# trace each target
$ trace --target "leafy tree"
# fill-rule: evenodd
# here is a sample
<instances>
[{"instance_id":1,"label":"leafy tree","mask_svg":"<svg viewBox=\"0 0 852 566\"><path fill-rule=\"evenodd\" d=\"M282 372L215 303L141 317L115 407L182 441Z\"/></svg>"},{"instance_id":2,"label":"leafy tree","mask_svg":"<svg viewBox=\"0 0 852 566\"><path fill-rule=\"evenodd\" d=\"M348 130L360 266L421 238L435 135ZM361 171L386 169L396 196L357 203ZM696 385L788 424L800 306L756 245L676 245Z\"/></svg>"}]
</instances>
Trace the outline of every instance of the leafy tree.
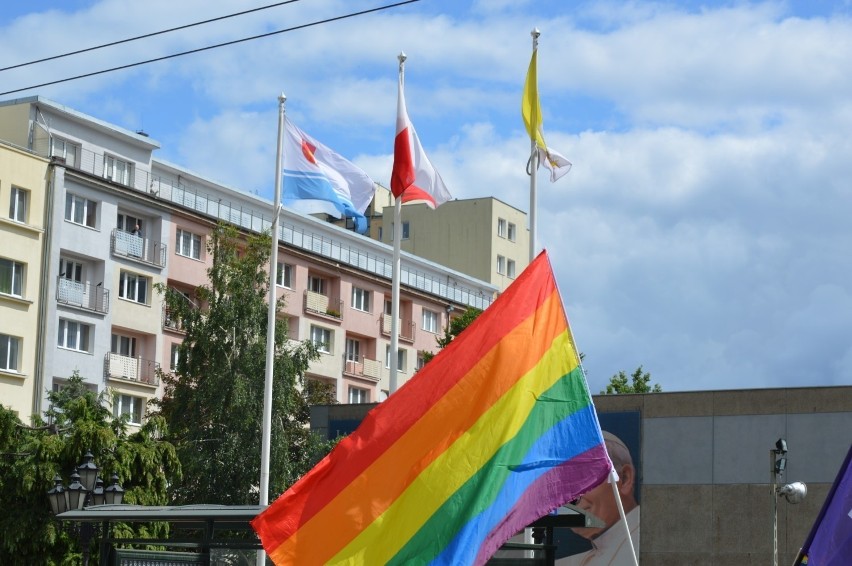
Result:
<instances>
[{"instance_id":1,"label":"leafy tree","mask_svg":"<svg viewBox=\"0 0 852 566\"><path fill-rule=\"evenodd\" d=\"M628 377L623 370L610 378L610 381L605 390L601 391L601 394L620 394L643 393L653 393L662 392L662 387L658 384L650 385L651 376L649 372L643 372L643 368L641 365Z\"/></svg>"},{"instance_id":2,"label":"leafy tree","mask_svg":"<svg viewBox=\"0 0 852 566\"><path fill-rule=\"evenodd\" d=\"M168 423L169 437L176 447L182 466L182 478L174 478L170 487L176 503L258 504L259 498L261 437L266 355L268 273L266 269L271 241L268 234L241 238L235 227L220 225L212 233L207 246L213 263L208 270L208 283L197 288L191 299L173 289L158 285L167 307L186 333L178 353L178 361L175 373L160 373L166 389L158 412ZM270 493L279 494L309 469L327 446L310 432L308 425L310 404L335 402L330 386L304 379L305 372L318 355L312 343L294 344L288 340L286 321L280 319L275 327L274 381L270 468Z\"/></svg>"},{"instance_id":3,"label":"leafy tree","mask_svg":"<svg viewBox=\"0 0 852 566\"><path fill-rule=\"evenodd\" d=\"M0 564L79 564L81 550L76 539L63 530L50 511L47 491L53 487L55 475L59 474L67 486L70 474L88 450L92 452L105 484L109 485L113 472L118 475L127 503L162 505L168 502L166 476L179 477L180 467L173 445L158 438L165 425L161 419L149 418L141 428L129 433L125 419L113 417L106 404L108 392L95 393L87 388L83 379L76 371L62 388L48 394L50 405L45 420L35 415L32 426L25 426L11 410L0 406L0 506L3 510L0 519ZM166 525L154 524L135 531L126 526L118 527L119 536L145 537L164 535Z\"/></svg>"},{"instance_id":4,"label":"leafy tree","mask_svg":"<svg viewBox=\"0 0 852 566\"><path fill-rule=\"evenodd\" d=\"M442 349L449 345L449 343L472 323L483 311L474 307L469 307L463 312L461 316L452 319L448 327L444 329L444 335L436 338L439 349ZM426 351L420 352L423 358L424 364L431 360L436 354Z\"/></svg>"}]
</instances>

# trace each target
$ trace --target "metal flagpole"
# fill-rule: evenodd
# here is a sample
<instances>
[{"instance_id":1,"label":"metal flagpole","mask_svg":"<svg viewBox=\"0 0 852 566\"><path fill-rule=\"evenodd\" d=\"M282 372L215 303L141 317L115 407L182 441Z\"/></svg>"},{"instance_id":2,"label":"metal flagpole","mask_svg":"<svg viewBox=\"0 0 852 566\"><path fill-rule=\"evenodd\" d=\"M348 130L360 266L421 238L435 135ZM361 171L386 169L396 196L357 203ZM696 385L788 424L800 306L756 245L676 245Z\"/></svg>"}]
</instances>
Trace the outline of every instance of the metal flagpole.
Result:
<instances>
[{"instance_id":1,"label":"metal flagpole","mask_svg":"<svg viewBox=\"0 0 852 566\"><path fill-rule=\"evenodd\" d=\"M537 150L535 133L532 134L531 141L531 153L528 165L528 172L530 176L530 207L529 260L530 264L535 259L537 231L536 226L537 207L536 190L539 152ZM536 27L531 31L533 54L536 56L540 32ZM541 126L538 124L533 124L534 132ZM540 99L535 102L540 106Z\"/></svg>"},{"instance_id":2,"label":"metal flagpole","mask_svg":"<svg viewBox=\"0 0 852 566\"><path fill-rule=\"evenodd\" d=\"M397 390L398 385L397 372L398 374L399 314L400 276L401 236L402 229L401 220L401 212L402 194L395 198L393 233L392 293L391 318L391 336L389 365L390 369L389 386L389 395ZM407 57L402 51L398 56L400 81L400 89L404 83L404 63Z\"/></svg>"},{"instance_id":3,"label":"metal flagpole","mask_svg":"<svg viewBox=\"0 0 852 566\"><path fill-rule=\"evenodd\" d=\"M614 469L611 469L610 474L609 481L612 486L614 496L618 509L621 521L624 527L630 547L631 553L635 566L639 566L639 564L635 549L630 532L623 506L617 486L618 477Z\"/></svg>"},{"instance_id":4,"label":"metal flagpole","mask_svg":"<svg viewBox=\"0 0 852 566\"><path fill-rule=\"evenodd\" d=\"M268 320L266 351L266 363L262 427L262 443L259 505L266 506L269 502L269 480L271 436L271 419L272 413L275 342L276 311L277 301L276 291L279 217L281 208L282 167L284 125L286 97L283 93L278 97L279 107L279 116L272 226L271 227L271 251L270 260ZM256 566L264 566L266 558L266 554L264 550L258 550Z\"/></svg>"}]
</instances>

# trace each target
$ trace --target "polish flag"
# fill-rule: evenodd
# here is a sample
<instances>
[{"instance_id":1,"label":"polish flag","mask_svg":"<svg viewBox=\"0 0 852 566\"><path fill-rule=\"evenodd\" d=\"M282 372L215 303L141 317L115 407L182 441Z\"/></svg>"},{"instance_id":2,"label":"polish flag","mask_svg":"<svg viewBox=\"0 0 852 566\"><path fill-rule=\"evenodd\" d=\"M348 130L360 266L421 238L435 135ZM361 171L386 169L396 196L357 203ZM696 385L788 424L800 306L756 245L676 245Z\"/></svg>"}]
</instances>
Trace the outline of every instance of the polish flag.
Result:
<instances>
[{"instance_id":1,"label":"polish flag","mask_svg":"<svg viewBox=\"0 0 852 566\"><path fill-rule=\"evenodd\" d=\"M402 197L402 203L424 203L433 209L452 198L440 175L431 163L425 153L414 128L409 119L404 98L403 83L403 76L400 72L399 80L397 120L394 147L394 159L391 180L391 191L396 198Z\"/></svg>"}]
</instances>

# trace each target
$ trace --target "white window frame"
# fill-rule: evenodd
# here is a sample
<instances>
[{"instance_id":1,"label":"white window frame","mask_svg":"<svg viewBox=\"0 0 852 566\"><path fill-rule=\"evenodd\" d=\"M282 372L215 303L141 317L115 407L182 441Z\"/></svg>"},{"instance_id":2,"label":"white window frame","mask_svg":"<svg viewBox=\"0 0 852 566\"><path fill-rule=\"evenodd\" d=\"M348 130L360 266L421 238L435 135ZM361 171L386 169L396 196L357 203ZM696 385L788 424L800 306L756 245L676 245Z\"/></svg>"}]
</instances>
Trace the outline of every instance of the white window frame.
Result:
<instances>
[{"instance_id":1,"label":"white window frame","mask_svg":"<svg viewBox=\"0 0 852 566\"><path fill-rule=\"evenodd\" d=\"M360 352L361 346L361 340L354 338L347 338L346 342L345 357L346 361L353 362L357 362L361 361L361 356Z\"/></svg>"},{"instance_id":2,"label":"white window frame","mask_svg":"<svg viewBox=\"0 0 852 566\"><path fill-rule=\"evenodd\" d=\"M406 368L405 364L406 358L406 350L402 348L398 348L398 360L397 370L404 373L406 372ZM386 345L385 367L389 369L390 367L390 345Z\"/></svg>"},{"instance_id":3,"label":"white window frame","mask_svg":"<svg viewBox=\"0 0 852 566\"><path fill-rule=\"evenodd\" d=\"M439 325L439 315L437 312L429 310L424 308L422 311L422 329L425 331L436 334L438 333Z\"/></svg>"},{"instance_id":4,"label":"white window frame","mask_svg":"<svg viewBox=\"0 0 852 566\"><path fill-rule=\"evenodd\" d=\"M178 228L176 234L176 253L181 256L197 260L201 260L201 246L202 240L200 235Z\"/></svg>"},{"instance_id":5,"label":"white window frame","mask_svg":"<svg viewBox=\"0 0 852 566\"><path fill-rule=\"evenodd\" d=\"M316 347L318 352L323 353L330 354L332 349L333 331L330 329L315 325L311 325L310 330L310 339Z\"/></svg>"},{"instance_id":6,"label":"white window frame","mask_svg":"<svg viewBox=\"0 0 852 566\"><path fill-rule=\"evenodd\" d=\"M498 218L497 225L497 233L498 237L502 238L506 238L507 224L506 219L502 218Z\"/></svg>"},{"instance_id":7,"label":"white window frame","mask_svg":"<svg viewBox=\"0 0 852 566\"><path fill-rule=\"evenodd\" d=\"M97 224L97 202L76 194L69 192L66 193L65 214L65 220L75 224L92 228L96 228Z\"/></svg>"},{"instance_id":8,"label":"white window frame","mask_svg":"<svg viewBox=\"0 0 852 566\"><path fill-rule=\"evenodd\" d=\"M20 368L21 338L4 334L0 334L0 371L15 373L20 373Z\"/></svg>"},{"instance_id":9,"label":"white window frame","mask_svg":"<svg viewBox=\"0 0 852 566\"><path fill-rule=\"evenodd\" d=\"M119 297L125 300L148 306L148 301L150 297L151 280L150 278L136 273L124 270L120 270L119 293Z\"/></svg>"},{"instance_id":10,"label":"white window frame","mask_svg":"<svg viewBox=\"0 0 852 566\"><path fill-rule=\"evenodd\" d=\"M507 259L507 268L506 272L508 277L512 279L516 278L516 262L511 259Z\"/></svg>"},{"instance_id":11,"label":"white window frame","mask_svg":"<svg viewBox=\"0 0 852 566\"><path fill-rule=\"evenodd\" d=\"M510 241L515 242L517 237L517 227L515 223L510 222L508 225L507 236Z\"/></svg>"},{"instance_id":12,"label":"white window frame","mask_svg":"<svg viewBox=\"0 0 852 566\"><path fill-rule=\"evenodd\" d=\"M79 283L82 283L86 265L78 261L66 258L60 258L60 264L59 273L62 278Z\"/></svg>"},{"instance_id":13,"label":"white window frame","mask_svg":"<svg viewBox=\"0 0 852 566\"><path fill-rule=\"evenodd\" d=\"M25 224L27 223L30 191L13 185L11 188L10 200L9 217L13 221Z\"/></svg>"},{"instance_id":14,"label":"white window frame","mask_svg":"<svg viewBox=\"0 0 852 566\"><path fill-rule=\"evenodd\" d=\"M144 230L145 224L145 219L133 216L131 214L119 212L117 215L117 229L124 232L132 233L137 225L139 225L140 229Z\"/></svg>"},{"instance_id":15,"label":"white window frame","mask_svg":"<svg viewBox=\"0 0 852 566\"><path fill-rule=\"evenodd\" d=\"M179 353L180 343L171 343L170 350L169 367L172 372L176 372L179 360Z\"/></svg>"},{"instance_id":16,"label":"white window frame","mask_svg":"<svg viewBox=\"0 0 852 566\"><path fill-rule=\"evenodd\" d=\"M117 418L128 414L128 424L142 425L143 409L146 403L144 398L122 393L116 393L113 399L113 415Z\"/></svg>"},{"instance_id":17,"label":"white window frame","mask_svg":"<svg viewBox=\"0 0 852 566\"><path fill-rule=\"evenodd\" d=\"M131 162L109 155L104 155L104 178L108 179L114 182L125 185L130 185L132 166Z\"/></svg>"},{"instance_id":18,"label":"white window frame","mask_svg":"<svg viewBox=\"0 0 852 566\"><path fill-rule=\"evenodd\" d=\"M58 326L58 347L69 350L80 352L89 353L93 337L93 331L90 325L73 320L60 318Z\"/></svg>"},{"instance_id":19,"label":"white window frame","mask_svg":"<svg viewBox=\"0 0 852 566\"><path fill-rule=\"evenodd\" d=\"M276 285L284 288L293 289L293 265L279 261L277 264Z\"/></svg>"},{"instance_id":20,"label":"white window frame","mask_svg":"<svg viewBox=\"0 0 852 566\"><path fill-rule=\"evenodd\" d=\"M362 388L353 386L349 386L348 394L349 404L361 404L370 402L370 393L369 389Z\"/></svg>"},{"instance_id":21,"label":"white window frame","mask_svg":"<svg viewBox=\"0 0 852 566\"><path fill-rule=\"evenodd\" d=\"M81 146L78 144L62 138L51 136L50 141L50 155L63 158L65 161L66 166L70 166L76 168L78 167ZM71 157L69 160L69 154L70 153Z\"/></svg>"},{"instance_id":22,"label":"white window frame","mask_svg":"<svg viewBox=\"0 0 852 566\"><path fill-rule=\"evenodd\" d=\"M505 257L501 255L497 255L496 268L497 273L502 275L505 274L505 267L506 259Z\"/></svg>"},{"instance_id":23,"label":"white window frame","mask_svg":"<svg viewBox=\"0 0 852 566\"><path fill-rule=\"evenodd\" d=\"M23 263L7 258L0 258L0 263L2 263L2 269L0 272L4 278L8 275L9 279L0 281L0 294L21 298L24 298L25 275L26 267Z\"/></svg>"},{"instance_id":24,"label":"white window frame","mask_svg":"<svg viewBox=\"0 0 852 566\"><path fill-rule=\"evenodd\" d=\"M137 357L137 340L135 337L114 333L111 335L111 353L133 358Z\"/></svg>"},{"instance_id":25,"label":"white window frame","mask_svg":"<svg viewBox=\"0 0 852 566\"><path fill-rule=\"evenodd\" d=\"M315 293L322 295L327 296L327 280L324 278L319 276L311 275L308 280L308 290Z\"/></svg>"},{"instance_id":26,"label":"white window frame","mask_svg":"<svg viewBox=\"0 0 852 566\"><path fill-rule=\"evenodd\" d=\"M371 293L370 291L353 285L352 290L352 308L361 311L369 313L371 308Z\"/></svg>"}]
</instances>

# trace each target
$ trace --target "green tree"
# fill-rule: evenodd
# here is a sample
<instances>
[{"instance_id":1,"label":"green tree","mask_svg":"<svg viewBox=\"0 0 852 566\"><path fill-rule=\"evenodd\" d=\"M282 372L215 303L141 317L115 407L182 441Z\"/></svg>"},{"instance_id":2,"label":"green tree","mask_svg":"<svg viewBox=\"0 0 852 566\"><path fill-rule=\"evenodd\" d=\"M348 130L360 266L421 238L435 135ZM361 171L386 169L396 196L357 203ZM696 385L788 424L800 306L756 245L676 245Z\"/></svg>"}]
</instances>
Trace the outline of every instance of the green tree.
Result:
<instances>
[{"instance_id":1,"label":"green tree","mask_svg":"<svg viewBox=\"0 0 852 566\"><path fill-rule=\"evenodd\" d=\"M107 406L107 390L98 394L88 389L82 377L76 371L59 390L48 394L50 406L43 418L36 416L32 426L25 426L10 409L0 407L0 506L0 564L79 564L81 551L76 539L68 534L51 514L47 493L54 485L53 479L58 473L67 486L70 474L86 452L91 451L107 486L113 473L118 475L127 503L162 505L168 502L166 476L179 477L180 467L173 445L158 438L165 425L161 419L149 418L141 427L130 432L125 419L113 417ZM120 536L146 537L164 535L166 525L156 524L134 531L126 526L120 526Z\"/></svg>"},{"instance_id":2,"label":"green tree","mask_svg":"<svg viewBox=\"0 0 852 566\"><path fill-rule=\"evenodd\" d=\"M640 365L629 377L623 370L610 378L610 381L605 390L601 391L601 394L620 394L643 393L655 393L662 392L661 386L657 383L652 386L650 384L651 376L649 372L643 372L643 367Z\"/></svg>"},{"instance_id":3,"label":"green tree","mask_svg":"<svg viewBox=\"0 0 852 566\"><path fill-rule=\"evenodd\" d=\"M449 343L472 323L483 311L475 307L468 307L460 316L453 318L447 328L444 329L443 335L436 338L439 349L445 348ZM421 355L424 361L424 364L429 362L436 354L426 351L422 351Z\"/></svg>"},{"instance_id":4,"label":"green tree","mask_svg":"<svg viewBox=\"0 0 852 566\"><path fill-rule=\"evenodd\" d=\"M174 479L170 487L176 503L257 504L259 500L260 452L266 356L268 273L266 269L271 241L268 235L241 237L234 227L219 225L212 233L207 246L213 264L208 270L208 283L197 288L191 299L173 289L158 285L168 308L186 334L178 352L178 361L175 373L160 373L166 389L158 410L168 423L169 437L176 447L182 466L182 477ZM304 372L318 355L312 343L294 344L288 340L286 321L280 319L275 327L274 381L270 463L270 495L279 494L309 469L327 446L310 432L308 425L310 404L335 402L329 385L304 380Z\"/></svg>"}]
</instances>

